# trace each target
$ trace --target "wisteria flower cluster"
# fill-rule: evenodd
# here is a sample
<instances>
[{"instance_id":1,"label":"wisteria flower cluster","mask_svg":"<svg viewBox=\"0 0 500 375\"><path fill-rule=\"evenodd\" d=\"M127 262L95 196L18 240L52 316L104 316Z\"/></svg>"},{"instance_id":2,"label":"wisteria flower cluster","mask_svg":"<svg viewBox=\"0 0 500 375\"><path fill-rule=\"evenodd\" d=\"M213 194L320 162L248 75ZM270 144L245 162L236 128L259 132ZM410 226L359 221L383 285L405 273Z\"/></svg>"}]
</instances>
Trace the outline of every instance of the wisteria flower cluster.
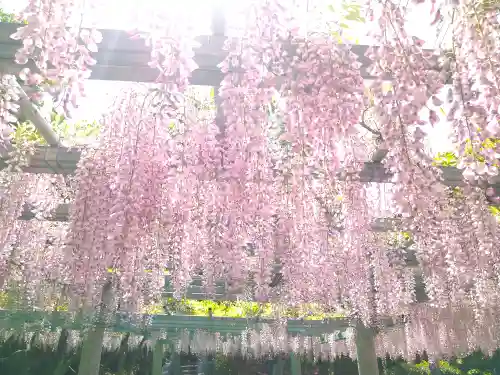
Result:
<instances>
[{"instance_id":1,"label":"wisteria flower cluster","mask_svg":"<svg viewBox=\"0 0 500 375\"><path fill-rule=\"evenodd\" d=\"M11 141L11 137L14 130L13 125L17 120L16 114L19 109L17 102L20 98L14 87L12 80L16 78L8 74L0 77L0 148L3 152L10 151Z\"/></svg>"},{"instance_id":2,"label":"wisteria flower cluster","mask_svg":"<svg viewBox=\"0 0 500 375\"><path fill-rule=\"evenodd\" d=\"M374 210L369 204L368 189L361 179L363 146L358 129L366 104L360 62L349 46L328 35L302 32L294 17L291 1L257 0L248 9L249 25L241 38L228 38L224 47L228 55L219 67L225 76L217 93L220 111L217 117L201 120L186 112L185 99L191 73L196 69L189 25L171 13L168 24L155 24L148 40L152 46L151 65L159 70L157 89L147 93L127 92L103 119L100 145L82 156L76 176L78 187L62 252L67 266L51 270L27 254L25 258L37 264L33 272L63 282L71 296L79 298L77 305L99 306L102 288L111 284L118 310L137 311L141 304L161 298L166 273L170 274L176 294L181 297L195 274L201 274L206 292L215 294L216 282L224 281L227 290L236 295L289 304L316 302L328 308L344 309L367 325L376 325L386 317L403 317L406 331L379 335L379 350L407 355L425 348L435 353L468 351L474 347L493 348L498 336L486 327L497 318L500 298L500 270L495 260L500 256L498 223L488 210L494 194L484 188L498 174L498 149L484 147L485 142L498 139L497 19L487 14L472 20L466 1L456 8L460 25L454 30L455 48L451 111L447 115L456 133L460 167L464 169L463 185L457 189L446 186L441 170L424 148L428 126L440 126L436 108L443 104L439 96L449 76L439 69L437 56L422 47L425 42L409 34L406 27L408 8L389 1L370 1L377 45L367 51L375 81L370 85L378 135L387 153L382 165L392 176L392 197L397 229L409 233L428 301L417 306L416 273L402 260L391 257L385 235L373 232ZM25 41L16 59L22 64L32 57L45 78L58 79L80 90L99 37L96 33L67 31L64 20L73 9L64 2L46 0L41 8L28 7L29 21L15 36ZM14 222L26 197L17 180L9 189L18 197L2 212L2 223ZM1 250L0 276L6 278L9 252ZM14 226L6 225L0 238L9 248ZM289 345L288 338L278 332L270 348ZM439 331L437 340L429 342L433 328ZM61 254L53 251L50 260L61 260ZM476 342L467 341L470 333L479 337ZM387 337L398 337L389 345Z\"/></svg>"},{"instance_id":3,"label":"wisteria flower cluster","mask_svg":"<svg viewBox=\"0 0 500 375\"><path fill-rule=\"evenodd\" d=\"M80 9L80 1L63 1L46 0L42 1L31 1L21 14L21 19L26 19L26 25L19 28L17 32L10 36L13 40L22 40L22 46L15 55L15 61L23 66L32 60L38 72L31 72L25 68L22 75L26 77L27 83L38 84L44 81L49 81L52 86L59 87L62 92L62 101L66 112L77 106L78 100L84 93L84 82L90 77L91 71L89 67L95 65L96 61L90 54L97 52L97 46L102 40L101 34L96 30L81 29L80 27L71 27L68 23Z\"/></svg>"}]
</instances>

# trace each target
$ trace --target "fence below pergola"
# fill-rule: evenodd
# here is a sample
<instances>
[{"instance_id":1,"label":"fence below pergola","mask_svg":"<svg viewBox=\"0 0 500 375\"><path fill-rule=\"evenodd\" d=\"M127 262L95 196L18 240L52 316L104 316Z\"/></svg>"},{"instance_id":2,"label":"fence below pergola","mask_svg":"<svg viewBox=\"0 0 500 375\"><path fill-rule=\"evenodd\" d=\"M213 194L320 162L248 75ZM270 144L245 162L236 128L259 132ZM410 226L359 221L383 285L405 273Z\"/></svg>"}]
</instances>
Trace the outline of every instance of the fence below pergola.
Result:
<instances>
[{"instance_id":1,"label":"fence below pergola","mask_svg":"<svg viewBox=\"0 0 500 375\"><path fill-rule=\"evenodd\" d=\"M176 341L182 335L187 335L192 338L201 332L213 339L217 337L221 342L233 338L243 337L253 331L260 332L266 327L276 326L276 320L256 317L252 318L231 318L207 316L145 315L140 319L131 320L127 315L118 313L110 316L101 316L96 320L84 320L77 314L64 312L26 311L12 311L0 310L0 330L23 330L23 332L54 331L58 330L77 331L88 329L104 332L104 330L119 334L131 334L140 336L153 343L154 370L153 375L161 374L163 354L165 347L173 354L177 354ZM288 319L284 325L280 323L289 337L300 337L309 342L309 347L330 345L336 341L342 341L346 339L347 329L358 330L356 337L357 355L362 354L363 349L370 349L371 337L369 331L354 320L346 318L332 318L320 320ZM301 375L300 355L304 353L299 350L288 353L282 353L278 350L273 354L277 355L290 354L291 375ZM273 371L274 375L283 375L283 364L278 360ZM382 323L389 327L402 324L388 319ZM172 375L181 375L180 362L178 366L172 368ZM364 355L374 354L373 349ZM364 359L358 357L358 361Z\"/></svg>"},{"instance_id":2,"label":"fence below pergola","mask_svg":"<svg viewBox=\"0 0 500 375\"><path fill-rule=\"evenodd\" d=\"M256 329L272 322L264 319L241 319L206 317L169 316L164 315L146 316L144 324L133 324L119 314L105 321L100 317L94 322L86 344L90 348L85 359L92 363L86 367L90 375L99 359L104 330L119 332L131 332L154 338L166 333L170 339L183 330L214 332L236 335L247 329ZM132 40L126 32L114 30L102 30L103 40L94 56L98 63L93 67L90 79L118 81L154 82L159 73L147 65L150 59L150 51L141 40ZM339 318L319 321L287 320L287 330L289 334L310 337L322 337L326 335L335 335L336 339L343 340L345 330L349 327L356 329L356 341L359 375L378 375L378 367L374 343L375 329L364 326L355 320ZM80 157L80 149L63 148L51 132L50 127L37 111L24 105L22 115L38 128L50 146L38 148L34 155L30 157L28 166L23 169L28 173L74 174ZM225 39L223 18L217 10L213 18L213 35L198 37L201 46L196 52L195 60L199 67L193 74L190 82L194 85L218 87L224 76L217 66L226 57L222 48ZM46 328L60 328L76 330L89 326L85 322L79 321L72 314L36 312L14 312L0 311L0 324L7 327ZM20 68L13 61L13 56L21 44L8 37L17 30L18 24L0 23L0 72L17 74ZM378 149L371 161L366 163L359 176L362 182L389 182L391 177L381 162L387 152ZM184 297L195 299L208 299L231 300L239 297L227 293L224 283L217 283L214 294L208 295L203 291L200 280L194 280ZM154 346L154 360L153 375L161 375L164 346L172 342L160 338ZM462 182L461 171L456 168L442 168L445 183L450 186L459 186ZM370 61L364 56L368 46L355 46L351 49L360 57L363 77L367 79L373 78L366 72ZM394 228L395 218L380 218L371 224L374 231L387 231ZM68 203L60 206L45 219L57 221L68 221ZM291 375L300 375L300 361L291 353ZM21 220L32 220L36 216L29 205L25 205ZM276 375L282 375L283 366L276 364ZM172 293L167 276L166 285L166 296ZM0 159L0 169L7 166L6 159ZM500 187L498 175L493 186ZM390 326L395 323L388 319L385 326ZM181 369L177 368L173 374L179 375ZM218 122L223 120L218 109ZM415 258L406 262L415 264ZM341 171L339 177L344 177Z\"/></svg>"}]
</instances>

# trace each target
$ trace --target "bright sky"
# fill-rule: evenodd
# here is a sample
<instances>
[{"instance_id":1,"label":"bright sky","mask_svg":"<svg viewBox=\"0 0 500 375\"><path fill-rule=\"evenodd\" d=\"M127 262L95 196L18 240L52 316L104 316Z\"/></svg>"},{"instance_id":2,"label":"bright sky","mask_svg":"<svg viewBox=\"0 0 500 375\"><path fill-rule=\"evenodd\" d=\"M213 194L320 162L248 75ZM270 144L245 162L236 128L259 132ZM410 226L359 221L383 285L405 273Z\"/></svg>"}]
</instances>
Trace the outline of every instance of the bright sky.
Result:
<instances>
[{"instance_id":1,"label":"bright sky","mask_svg":"<svg viewBox=\"0 0 500 375\"><path fill-rule=\"evenodd\" d=\"M194 20L197 27L197 32L201 35L210 33L210 18L212 5L223 2L228 26L228 34L233 35L242 27L244 20L239 14L246 0L105 0L95 0L94 3L98 4L97 8L85 11L84 24L93 23L99 28L128 30L139 28L151 19L151 10L155 9L155 16L160 8L166 11L180 7L185 16ZM79 108L75 113L75 119L84 119L91 120L96 119L111 106L116 96L125 88L133 87L133 83L126 82L94 81L87 82L87 98L83 99ZM426 41L426 48L434 48L437 41L441 41L443 37L437 32L436 28L430 26L430 7L422 6L411 12L408 21L408 32ZM442 123L434 129L429 129L431 142L430 146L434 152L445 151L451 149L451 144L447 137L450 127ZM332 17L332 12L328 11L328 5L332 5L338 10L340 0L299 0L299 4L303 9L302 15L312 14L312 9L318 9L328 17ZM352 38L358 39L360 44L371 44L372 40L368 35L370 26L357 23L348 30L348 35ZM16 13L26 4L27 0L0 0L0 7L7 11ZM306 15L303 22L307 22Z\"/></svg>"}]
</instances>

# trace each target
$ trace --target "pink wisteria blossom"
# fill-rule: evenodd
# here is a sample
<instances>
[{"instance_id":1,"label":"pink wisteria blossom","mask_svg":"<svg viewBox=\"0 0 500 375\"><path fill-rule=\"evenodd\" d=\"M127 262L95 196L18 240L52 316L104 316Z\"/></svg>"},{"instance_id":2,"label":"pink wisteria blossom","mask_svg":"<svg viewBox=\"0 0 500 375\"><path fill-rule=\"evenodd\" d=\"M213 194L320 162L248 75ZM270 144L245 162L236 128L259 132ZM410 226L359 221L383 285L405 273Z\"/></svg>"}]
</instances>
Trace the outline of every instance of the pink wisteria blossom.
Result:
<instances>
[{"instance_id":1,"label":"pink wisteria blossom","mask_svg":"<svg viewBox=\"0 0 500 375\"><path fill-rule=\"evenodd\" d=\"M15 280L26 280L29 275L63 285L65 296L77 307L98 307L103 286L111 284L119 310L138 312L144 304L160 300L167 273L178 297L183 295L195 275L201 275L206 293L215 295L216 283L224 283L227 291L239 297L291 305L314 303L330 310L340 311L373 327L389 318L397 322L394 330L378 333L377 350L407 356L424 349L433 354L456 354L476 349L493 350L499 338L494 326L500 311L499 225L489 206L498 202L498 188L489 186L498 180L499 96L499 56L498 19L487 12L480 21L471 18L467 0L456 5L457 26L453 30L454 55L445 72L435 53L423 48L424 41L408 33L406 26L409 9L393 1L367 1L376 42L361 59L349 45L326 33L300 33L292 1L254 0L248 8L248 26L240 38L228 38L224 46L226 57L219 66L224 77L216 93L219 115L201 119L187 112L189 77L197 69L191 28L172 12L164 24L154 26L146 38L152 48L149 66L158 69L157 87L148 92L131 91L123 94L102 121L99 145L83 152L75 177L77 185L68 226L19 224L16 220L33 187L32 177L18 176L2 191L0 217L0 288ZM35 6L32 1L23 14L28 22L11 37L23 42L14 59L21 65L33 60L38 72L22 71L20 77L31 85L50 79L68 88L66 100L76 105L90 71L101 36L97 31L68 29L67 20L76 9L75 1L45 0ZM367 146L358 125L363 121L368 102L378 129L371 129L387 153L382 163L392 182L393 231L382 233L372 230L376 219L363 174ZM428 128L441 126L436 107L444 105L439 93L451 82L451 107L446 115L453 128L459 169L464 171L458 189L448 186L441 169L425 148ZM0 139L8 138L10 107L15 100L8 82L0 83ZM26 230L51 230L61 245L61 251L27 235ZM370 101L366 98L362 58L371 61ZM28 266L15 274L9 262L21 257ZM416 292L420 277L424 283L424 299ZM410 255L414 256L417 266L410 268Z\"/></svg>"}]
</instances>

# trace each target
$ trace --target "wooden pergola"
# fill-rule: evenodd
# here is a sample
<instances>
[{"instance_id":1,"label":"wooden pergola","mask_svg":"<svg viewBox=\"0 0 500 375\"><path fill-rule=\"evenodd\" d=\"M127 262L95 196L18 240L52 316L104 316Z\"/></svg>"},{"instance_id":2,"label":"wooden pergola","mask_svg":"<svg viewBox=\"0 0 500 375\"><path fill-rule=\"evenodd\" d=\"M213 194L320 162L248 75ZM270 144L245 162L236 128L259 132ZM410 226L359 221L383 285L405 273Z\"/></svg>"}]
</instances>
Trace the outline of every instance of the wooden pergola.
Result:
<instances>
[{"instance_id":1,"label":"wooden pergola","mask_svg":"<svg viewBox=\"0 0 500 375\"><path fill-rule=\"evenodd\" d=\"M117 81L154 82L159 73L147 65L150 59L150 50L142 40L132 40L126 32L114 30L102 30L103 40L94 56L98 63L92 69L91 79ZM152 317L149 324L142 326L132 325L118 316L105 324L100 323L93 331L102 336L105 329L121 332L133 332L139 334L154 336L160 332L177 332L184 329L193 330L202 330L238 334L249 327L258 327L267 322L261 319L241 319L158 315ZM288 320L287 327L290 334L312 337L339 333L339 339L348 327L355 327L359 375L378 375L378 367L374 344L375 330L348 319L342 318L316 321ZM62 147L57 137L37 110L30 106L24 99L23 116L34 124L47 141L49 147L40 147L30 159L29 165L23 170L28 173L37 173L74 174L80 155L80 150ZM192 74L191 84L196 85L218 87L224 76L217 66L226 56L222 48L225 38L224 34L225 26L223 18L218 10L213 15L212 35L198 37L201 46L196 52L195 60L200 67ZM85 323L75 321L71 315L60 313L10 312L0 311L0 321L12 326L18 326L28 324L32 327L38 325L71 329L81 329ZM21 68L13 62L13 56L21 44L17 41L11 40L9 36L15 32L20 25L0 22L0 71L5 74L17 74ZM381 162L386 153L383 149L374 154L372 161L366 162L360 176L362 182L389 182L391 177ZM215 295L208 296L204 291L199 280L195 280L186 294L186 298L231 300L236 296L227 294L223 283L217 285ZM461 171L455 168L442 168L445 183L450 186L457 186L463 183ZM155 349L153 375L160 375L165 341L158 340ZM356 45L351 48L359 57L359 61L363 64L362 72L365 79L373 78L366 72L370 62L364 55L368 47ZM388 231L394 227L395 218L381 218L372 223L372 229L376 231ZM68 218L68 204L62 204L46 219L65 222ZM292 355L292 375L301 375L299 359ZM30 220L35 216L28 204L25 208L20 220ZM5 159L0 159L0 169L7 166ZM500 188L500 178L496 178L493 185ZM171 294L167 278L166 296Z\"/></svg>"}]
</instances>

